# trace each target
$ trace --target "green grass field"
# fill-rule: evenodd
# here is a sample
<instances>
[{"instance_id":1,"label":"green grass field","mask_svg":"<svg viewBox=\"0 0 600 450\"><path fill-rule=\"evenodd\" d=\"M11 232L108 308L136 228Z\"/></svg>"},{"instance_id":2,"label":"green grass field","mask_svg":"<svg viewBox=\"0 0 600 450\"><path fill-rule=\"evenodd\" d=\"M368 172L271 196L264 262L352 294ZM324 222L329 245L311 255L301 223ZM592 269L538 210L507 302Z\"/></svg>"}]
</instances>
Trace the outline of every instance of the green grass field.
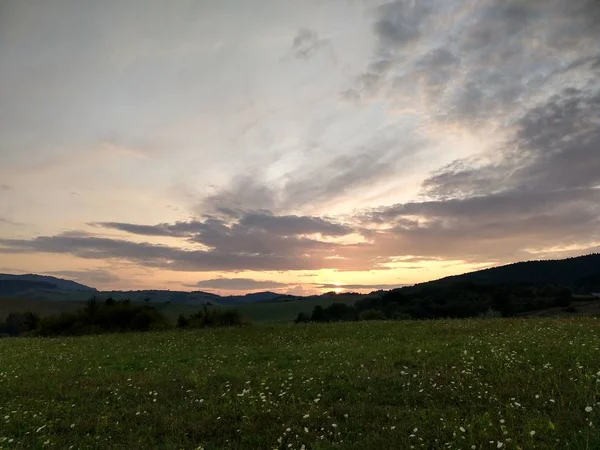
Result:
<instances>
[{"instance_id":1,"label":"green grass field","mask_svg":"<svg viewBox=\"0 0 600 450\"><path fill-rule=\"evenodd\" d=\"M327 307L336 302L341 302L352 304L356 301L357 296L339 297L312 297L305 300L296 300L284 302L256 303L231 306L215 306L219 308L237 308L243 316L256 323L291 323L300 312L310 314L316 305ZM59 314L63 312L73 312L86 306L86 301L58 301L23 299L2 299L0 301L0 320L4 320L10 312L35 312L43 316ZM149 303L163 313L174 324L180 314L188 316L201 310L203 306L175 303Z\"/></svg>"},{"instance_id":2,"label":"green grass field","mask_svg":"<svg viewBox=\"0 0 600 450\"><path fill-rule=\"evenodd\" d=\"M366 322L335 324L252 326L243 328L97 336L55 339L21 338L0 340L0 449L151 449L417 449L600 449L600 319L520 319L413 322Z\"/></svg>"}]
</instances>

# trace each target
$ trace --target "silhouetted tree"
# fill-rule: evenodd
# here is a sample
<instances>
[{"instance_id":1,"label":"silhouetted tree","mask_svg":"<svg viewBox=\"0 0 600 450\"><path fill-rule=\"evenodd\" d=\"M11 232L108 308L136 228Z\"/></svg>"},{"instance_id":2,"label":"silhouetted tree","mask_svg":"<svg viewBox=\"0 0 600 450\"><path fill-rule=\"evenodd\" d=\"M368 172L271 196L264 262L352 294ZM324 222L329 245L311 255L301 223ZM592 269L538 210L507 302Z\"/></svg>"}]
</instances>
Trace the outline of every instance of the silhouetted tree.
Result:
<instances>
[{"instance_id":1,"label":"silhouetted tree","mask_svg":"<svg viewBox=\"0 0 600 450\"><path fill-rule=\"evenodd\" d=\"M189 320L184 317L183 315L179 315L177 322L177 327L180 328L186 328L189 324Z\"/></svg>"},{"instance_id":2,"label":"silhouetted tree","mask_svg":"<svg viewBox=\"0 0 600 450\"><path fill-rule=\"evenodd\" d=\"M318 305L314 307L311 317L311 321L319 322L326 321L327 319L325 312L322 306Z\"/></svg>"},{"instance_id":3,"label":"silhouetted tree","mask_svg":"<svg viewBox=\"0 0 600 450\"><path fill-rule=\"evenodd\" d=\"M300 312L294 321L296 324L309 322L310 321L310 317L305 313L304 312Z\"/></svg>"}]
</instances>

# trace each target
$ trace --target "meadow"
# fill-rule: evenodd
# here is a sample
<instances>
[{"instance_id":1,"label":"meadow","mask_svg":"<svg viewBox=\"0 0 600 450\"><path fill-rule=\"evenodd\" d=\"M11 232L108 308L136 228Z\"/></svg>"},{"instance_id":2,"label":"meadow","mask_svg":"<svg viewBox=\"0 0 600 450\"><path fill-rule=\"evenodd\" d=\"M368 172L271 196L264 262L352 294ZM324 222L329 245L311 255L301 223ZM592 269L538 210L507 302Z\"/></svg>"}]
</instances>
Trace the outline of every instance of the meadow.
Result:
<instances>
[{"instance_id":1,"label":"meadow","mask_svg":"<svg viewBox=\"0 0 600 450\"><path fill-rule=\"evenodd\" d=\"M596 318L563 318L559 319L523 319L362 322L333 324L259 325L237 328L119 334L52 339L20 338L0 340L0 448L9 449L305 449L600 449L600 320Z\"/></svg>"},{"instance_id":2,"label":"meadow","mask_svg":"<svg viewBox=\"0 0 600 450\"><path fill-rule=\"evenodd\" d=\"M357 296L338 296L336 297L307 297L306 299L276 302L260 302L226 306L214 305L216 309L236 309L245 317L256 323L291 323L301 313L310 314L315 306L319 305L325 308L336 302L340 302L352 305L357 300ZM33 312L42 316L55 315L65 312L74 312L85 307L87 300L71 301L59 301L39 300L21 298L17 299L4 298L0 300L0 321L4 319L12 312ZM166 316L171 323L175 324L180 313L186 316L202 310L202 305L198 305L170 302L153 302L149 304ZM140 301L134 304L146 304Z\"/></svg>"}]
</instances>

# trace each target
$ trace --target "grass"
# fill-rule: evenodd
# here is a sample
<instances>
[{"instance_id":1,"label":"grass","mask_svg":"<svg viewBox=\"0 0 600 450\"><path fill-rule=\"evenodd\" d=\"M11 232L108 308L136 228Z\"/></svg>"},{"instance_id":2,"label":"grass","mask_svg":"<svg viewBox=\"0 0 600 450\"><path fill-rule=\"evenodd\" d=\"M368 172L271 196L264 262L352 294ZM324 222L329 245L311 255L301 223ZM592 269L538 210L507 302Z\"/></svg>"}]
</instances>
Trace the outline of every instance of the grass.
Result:
<instances>
[{"instance_id":1,"label":"grass","mask_svg":"<svg viewBox=\"0 0 600 450\"><path fill-rule=\"evenodd\" d=\"M369 322L329 324L254 326L244 328L94 336L78 338L45 339L25 338L0 340L0 448L113 449L411 449L599 449L600 442L600 320L587 318L559 319L466 320L421 322Z\"/></svg>"},{"instance_id":2,"label":"grass","mask_svg":"<svg viewBox=\"0 0 600 450\"><path fill-rule=\"evenodd\" d=\"M281 302L256 303L227 306L212 306L218 308L237 308L243 316L256 323L291 323L301 311L310 315L315 306L320 305L326 308L335 302L354 304L357 298L353 296L339 296L335 297L310 297L304 300L297 300ZM9 299L1 298L0 303L0 321L6 318L10 312L35 312L43 316L59 314L63 312L73 312L86 306L86 301L58 301L23 299ZM166 316L174 324L180 314L188 316L201 310L203 306L171 302L152 302L148 304L154 306Z\"/></svg>"},{"instance_id":3,"label":"grass","mask_svg":"<svg viewBox=\"0 0 600 450\"><path fill-rule=\"evenodd\" d=\"M334 303L344 303L352 305L356 302L357 296L338 296L336 297L310 297L304 300L296 300L281 302L257 303L242 305L236 307L244 317L249 317L253 322L262 323L290 323L302 312L310 316L315 306L319 305L325 308Z\"/></svg>"}]
</instances>

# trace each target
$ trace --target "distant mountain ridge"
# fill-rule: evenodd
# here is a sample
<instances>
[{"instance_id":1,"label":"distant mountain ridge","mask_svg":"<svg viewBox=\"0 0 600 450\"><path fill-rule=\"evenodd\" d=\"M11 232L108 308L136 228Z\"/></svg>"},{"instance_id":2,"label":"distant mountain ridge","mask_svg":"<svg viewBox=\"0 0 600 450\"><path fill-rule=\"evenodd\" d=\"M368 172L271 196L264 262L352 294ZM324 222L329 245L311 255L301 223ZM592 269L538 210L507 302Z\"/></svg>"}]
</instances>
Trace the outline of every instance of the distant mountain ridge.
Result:
<instances>
[{"instance_id":1,"label":"distant mountain ridge","mask_svg":"<svg viewBox=\"0 0 600 450\"><path fill-rule=\"evenodd\" d=\"M18 275L6 274L0 274L0 281L7 285L9 281L11 285L15 286L19 285L21 290L32 289L57 289L66 290L89 291L97 291L96 289L73 281L50 276L31 274ZM2 293L1 288L0 293Z\"/></svg>"},{"instance_id":2,"label":"distant mountain ridge","mask_svg":"<svg viewBox=\"0 0 600 450\"><path fill-rule=\"evenodd\" d=\"M253 303L273 303L298 299L311 299L319 296L300 296L270 292L256 292L240 295L222 296L208 292L196 291L191 292L181 291L155 290L121 291L103 291L69 280L48 276L30 274L26 275L18 275L0 274L0 297L12 297L53 301L86 301L92 294L106 298L111 297L117 300L129 299L133 301L145 301L155 303L175 303L192 305L210 303L215 305L232 306ZM585 293L600 292L600 253L558 260L546 260L519 262L448 277L392 290L409 291L430 285L450 285L458 283L470 283L482 285L501 284L543 284L567 287L576 293ZM363 295L382 296L386 291L379 290Z\"/></svg>"}]
</instances>

